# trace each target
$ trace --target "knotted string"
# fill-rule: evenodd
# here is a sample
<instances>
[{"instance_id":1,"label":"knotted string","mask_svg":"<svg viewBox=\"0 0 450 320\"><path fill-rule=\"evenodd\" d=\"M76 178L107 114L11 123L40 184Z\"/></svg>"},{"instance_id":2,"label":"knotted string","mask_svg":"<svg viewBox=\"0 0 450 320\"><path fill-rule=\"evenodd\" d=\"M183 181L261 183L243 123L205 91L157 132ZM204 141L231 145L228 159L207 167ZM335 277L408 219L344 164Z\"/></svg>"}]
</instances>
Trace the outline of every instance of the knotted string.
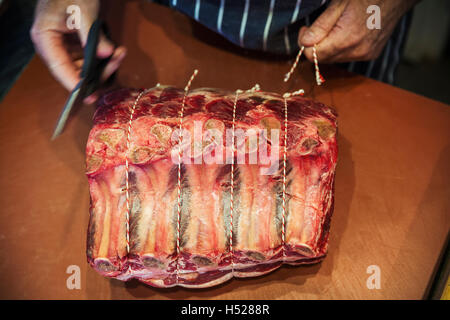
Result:
<instances>
[{"instance_id":1,"label":"knotted string","mask_svg":"<svg viewBox=\"0 0 450 320\"><path fill-rule=\"evenodd\" d=\"M313 48L313 55L315 70L315 76L317 85L322 85L325 81L323 77L320 73L317 54L316 45L314 45ZM287 82L290 78L291 76L298 64L301 56L303 54L305 47L301 46L296 58L291 68L287 74L285 75L284 82Z\"/></svg>"}]
</instances>

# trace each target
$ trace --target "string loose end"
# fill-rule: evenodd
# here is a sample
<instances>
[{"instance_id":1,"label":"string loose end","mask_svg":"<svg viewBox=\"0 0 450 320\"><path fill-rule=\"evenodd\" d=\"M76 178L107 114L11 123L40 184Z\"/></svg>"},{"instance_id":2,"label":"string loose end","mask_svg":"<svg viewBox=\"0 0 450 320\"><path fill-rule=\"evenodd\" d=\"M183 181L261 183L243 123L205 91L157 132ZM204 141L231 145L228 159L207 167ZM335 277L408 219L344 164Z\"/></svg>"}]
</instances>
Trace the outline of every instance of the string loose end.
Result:
<instances>
[{"instance_id":1,"label":"string loose end","mask_svg":"<svg viewBox=\"0 0 450 320\"><path fill-rule=\"evenodd\" d=\"M304 46L301 46L301 47L293 64L291 68L288 73L287 72L284 78L284 82L287 82L290 78L291 76L298 64L301 56L304 50Z\"/></svg>"},{"instance_id":2,"label":"string loose end","mask_svg":"<svg viewBox=\"0 0 450 320\"><path fill-rule=\"evenodd\" d=\"M313 54L314 64L315 68L316 82L319 87L321 85L326 81L320 73L319 67L317 54L316 45L314 45L313 48Z\"/></svg>"}]
</instances>

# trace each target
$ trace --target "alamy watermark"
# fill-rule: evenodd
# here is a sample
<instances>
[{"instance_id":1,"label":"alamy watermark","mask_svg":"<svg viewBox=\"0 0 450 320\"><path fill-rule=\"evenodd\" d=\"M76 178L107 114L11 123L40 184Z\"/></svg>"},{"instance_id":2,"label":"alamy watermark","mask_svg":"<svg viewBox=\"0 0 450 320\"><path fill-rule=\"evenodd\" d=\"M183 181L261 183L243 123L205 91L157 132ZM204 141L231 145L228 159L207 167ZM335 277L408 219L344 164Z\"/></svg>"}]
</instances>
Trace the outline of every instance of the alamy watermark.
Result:
<instances>
[{"instance_id":1,"label":"alamy watermark","mask_svg":"<svg viewBox=\"0 0 450 320\"><path fill-rule=\"evenodd\" d=\"M366 25L369 30L377 29L381 29L381 10L379 6L377 5L371 5L367 7L366 13L371 15L367 18L366 23Z\"/></svg>"},{"instance_id":2,"label":"alamy watermark","mask_svg":"<svg viewBox=\"0 0 450 320\"><path fill-rule=\"evenodd\" d=\"M66 270L66 273L71 275L66 279L66 285L67 289L72 290L76 289L79 290L81 289L81 271L79 266L75 265L69 265Z\"/></svg>"},{"instance_id":3,"label":"alamy watermark","mask_svg":"<svg viewBox=\"0 0 450 320\"><path fill-rule=\"evenodd\" d=\"M171 158L173 163L177 164L181 163L186 164L230 164L234 162L236 164L256 164L261 165L260 172L263 175L273 175L279 170L280 148L280 129L276 128L268 130L266 129L254 129L252 128L244 130L240 128L233 129L231 128L225 129L209 128L203 129L203 121L194 121L193 128L193 135L188 129L177 129L172 132L171 139L173 146L171 150Z\"/></svg>"},{"instance_id":4,"label":"alamy watermark","mask_svg":"<svg viewBox=\"0 0 450 320\"><path fill-rule=\"evenodd\" d=\"M70 5L66 8L66 12L69 16L66 20L66 25L69 30L79 30L81 27L81 10L79 6L77 5Z\"/></svg>"},{"instance_id":5,"label":"alamy watermark","mask_svg":"<svg viewBox=\"0 0 450 320\"><path fill-rule=\"evenodd\" d=\"M381 289L381 270L379 266L377 265L371 265L367 267L366 273L371 275L367 278L366 283L367 288L371 290L376 289Z\"/></svg>"}]
</instances>

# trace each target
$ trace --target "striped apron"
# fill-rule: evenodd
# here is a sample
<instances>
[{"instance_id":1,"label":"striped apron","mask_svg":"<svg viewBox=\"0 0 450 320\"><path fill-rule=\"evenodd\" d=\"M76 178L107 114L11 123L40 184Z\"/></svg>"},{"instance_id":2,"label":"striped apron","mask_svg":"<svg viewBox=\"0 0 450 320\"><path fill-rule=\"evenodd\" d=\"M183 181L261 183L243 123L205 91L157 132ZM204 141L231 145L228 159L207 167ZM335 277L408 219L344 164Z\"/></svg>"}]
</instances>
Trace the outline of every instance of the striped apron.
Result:
<instances>
[{"instance_id":1,"label":"striped apron","mask_svg":"<svg viewBox=\"0 0 450 320\"><path fill-rule=\"evenodd\" d=\"M290 56L295 55L299 48L297 43L299 28L305 25L309 26L327 7L329 0L200 0L153 0L156 2L173 8L191 17L203 25L221 35L238 46L248 49L262 51L272 54ZM381 81L393 84L395 80L395 73L405 41L412 14L409 12L401 18L379 57L371 61L357 61L338 65L354 72Z\"/></svg>"}]
</instances>

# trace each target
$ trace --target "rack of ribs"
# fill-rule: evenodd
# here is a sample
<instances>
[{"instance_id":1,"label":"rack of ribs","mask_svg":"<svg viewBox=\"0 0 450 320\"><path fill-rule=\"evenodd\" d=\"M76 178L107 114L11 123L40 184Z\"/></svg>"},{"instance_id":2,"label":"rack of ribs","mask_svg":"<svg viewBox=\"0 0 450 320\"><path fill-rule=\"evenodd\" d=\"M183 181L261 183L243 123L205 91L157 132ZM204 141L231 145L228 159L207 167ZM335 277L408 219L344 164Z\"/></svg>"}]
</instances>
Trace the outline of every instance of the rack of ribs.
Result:
<instances>
[{"instance_id":1,"label":"rack of ribs","mask_svg":"<svg viewBox=\"0 0 450 320\"><path fill-rule=\"evenodd\" d=\"M237 93L207 88L194 89L186 95L184 90L169 86L158 86L149 90L121 89L110 92L101 98L88 139L86 151L86 173L89 181L91 202L87 244L87 258L90 265L102 275L122 280L136 278L147 284L158 287L180 286L198 288L214 286L234 277L250 277L265 274L285 264L294 265L317 263L326 256L334 196L334 180L337 157L336 126L336 111L321 103L299 96L283 97L279 94L257 91Z\"/></svg>"}]
</instances>

